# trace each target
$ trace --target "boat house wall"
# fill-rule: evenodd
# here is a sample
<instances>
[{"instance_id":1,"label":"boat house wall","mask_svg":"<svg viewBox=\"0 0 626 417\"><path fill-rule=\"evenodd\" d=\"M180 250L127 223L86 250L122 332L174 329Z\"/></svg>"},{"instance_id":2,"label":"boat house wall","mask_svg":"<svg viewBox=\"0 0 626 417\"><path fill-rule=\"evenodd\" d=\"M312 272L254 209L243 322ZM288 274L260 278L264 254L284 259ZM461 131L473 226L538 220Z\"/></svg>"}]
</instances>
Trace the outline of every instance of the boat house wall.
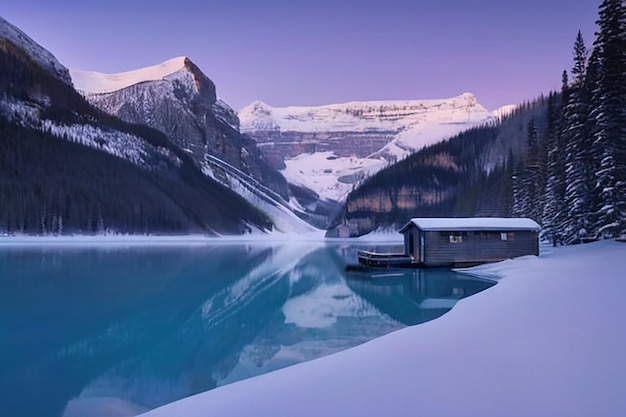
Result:
<instances>
[{"instance_id":1,"label":"boat house wall","mask_svg":"<svg viewBox=\"0 0 626 417\"><path fill-rule=\"evenodd\" d=\"M419 219L412 219L401 231L404 235L404 242L405 254L412 256L415 263L425 266L432 266L469 265L497 261L527 255L539 255L539 226L530 220L526 228L517 226L506 228L507 221L499 222L504 224L495 226L484 225L472 226L472 219L468 219L468 225L463 225L456 218L454 223L458 223L458 227L446 227L446 221L442 222L443 226L439 227L427 227L423 229L419 227Z\"/></svg>"}]
</instances>

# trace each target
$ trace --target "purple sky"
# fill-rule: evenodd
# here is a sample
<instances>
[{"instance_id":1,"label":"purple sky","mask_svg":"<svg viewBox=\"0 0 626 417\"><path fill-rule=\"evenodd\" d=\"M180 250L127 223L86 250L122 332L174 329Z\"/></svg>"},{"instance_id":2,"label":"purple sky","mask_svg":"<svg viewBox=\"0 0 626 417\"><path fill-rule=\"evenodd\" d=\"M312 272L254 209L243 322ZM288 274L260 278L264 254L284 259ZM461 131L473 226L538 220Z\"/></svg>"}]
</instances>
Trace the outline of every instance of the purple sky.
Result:
<instances>
[{"instance_id":1,"label":"purple sky","mask_svg":"<svg viewBox=\"0 0 626 417\"><path fill-rule=\"evenodd\" d=\"M522 1L496 0L198 0L162 2L142 0L110 0L104 3L79 0L22 0L3 3L0 14L48 49L67 67L108 73L125 71L155 64L180 55L188 56L216 83L219 96L237 110L257 99L274 106L299 105L317 105L359 100L382 100L444 98L471 91L488 110L530 99L560 86L561 71L571 67L573 42L579 28L589 48L593 42L599 0L526 0Z\"/></svg>"}]
</instances>

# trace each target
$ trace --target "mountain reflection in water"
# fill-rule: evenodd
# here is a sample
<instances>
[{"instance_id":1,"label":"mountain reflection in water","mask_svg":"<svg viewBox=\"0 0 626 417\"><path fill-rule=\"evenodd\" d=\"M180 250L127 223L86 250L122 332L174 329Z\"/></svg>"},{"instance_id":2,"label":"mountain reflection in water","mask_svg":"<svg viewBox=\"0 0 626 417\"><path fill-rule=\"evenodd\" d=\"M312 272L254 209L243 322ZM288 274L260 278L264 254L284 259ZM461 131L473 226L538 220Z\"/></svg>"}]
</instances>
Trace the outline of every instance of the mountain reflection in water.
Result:
<instances>
[{"instance_id":1,"label":"mountain reflection in water","mask_svg":"<svg viewBox=\"0 0 626 417\"><path fill-rule=\"evenodd\" d=\"M79 417L83 415L106 415L106 404L122 404L138 412L225 384L346 349L401 328L436 318L450 309L457 300L494 285L489 281L465 277L443 270L392 271L393 276L347 274L344 266L355 258L355 247L291 242L287 244L230 244L181 247L0 248L0 415Z\"/></svg>"},{"instance_id":2,"label":"mountain reflection in water","mask_svg":"<svg viewBox=\"0 0 626 417\"><path fill-rule=\"evenodd\" d=\"M354 292L390 317L408 326L423 323L439 317L452 309L458 300L472 295L487 289L496 283L491 280L457 274L445 269L414 269L374 271L366 274L362 273L348 273L348 285Z\"/></svg>"}]
</instances>

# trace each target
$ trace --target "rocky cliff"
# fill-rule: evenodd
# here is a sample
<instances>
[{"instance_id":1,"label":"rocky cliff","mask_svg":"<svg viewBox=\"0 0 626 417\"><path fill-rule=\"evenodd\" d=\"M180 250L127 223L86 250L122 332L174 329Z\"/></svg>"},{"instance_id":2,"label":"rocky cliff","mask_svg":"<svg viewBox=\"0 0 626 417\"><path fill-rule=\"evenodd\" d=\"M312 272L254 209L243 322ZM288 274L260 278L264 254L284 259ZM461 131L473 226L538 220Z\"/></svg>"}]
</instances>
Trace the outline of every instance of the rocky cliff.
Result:
<instances>
[{"instance_id":1,"label":"rocky cliff","mask_svg":"<svg viewBox=\"0 0 626 417\"><path fill-rule=\"evenodd\" d=\"M466 93L453 98L436 100L382 101L356 102L313 107L273 107L261 102L255 102L240 111L241 131L249 135L257 141L259 147L276 168L280 170L290 183L313 190L322 199L342 201L350 190L364 178L397 161L425 146L440 141L468 128L496 117L483 108L472 94Z\"/></svg>"},{"instance_id":2,"label":"rocky cliff","mask_svg":"<svg viewBox=\"0 0 626 417\"><path fill-rule=\"evenodd\" d=\"M106 74L84 71L72 70L71 75L77 89L95 106L128 122L146 124L163 132L191 156L203 170L228 186L232 185L227 174L207 156L212 156L261 182L284 198L288 197L286 181L269 163L250 138L239 133L239 121L236 113L225 103L217 98L215 84L187 57L178 57L158 65L118 74Z\"/></svg>"}]
</instances>

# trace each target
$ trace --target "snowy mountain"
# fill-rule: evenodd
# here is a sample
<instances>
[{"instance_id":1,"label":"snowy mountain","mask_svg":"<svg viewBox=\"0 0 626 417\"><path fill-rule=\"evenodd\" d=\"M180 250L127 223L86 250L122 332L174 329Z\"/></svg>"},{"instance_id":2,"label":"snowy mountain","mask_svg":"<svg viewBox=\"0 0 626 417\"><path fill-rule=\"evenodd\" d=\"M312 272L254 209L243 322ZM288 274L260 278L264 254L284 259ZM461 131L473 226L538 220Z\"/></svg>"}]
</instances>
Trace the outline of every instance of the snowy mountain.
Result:
<instances>
[{"instance_id":1,"label":"snowy mountain","mask_svg":"<svg viewBox=\"0 0 626 417\"><path fill-rule=\"evenodd\" d=\"M84 92L95 94L108 93L120 90L142 82L153 81L159 81L171 76L186 67L185 57L176 57L160 64L144 68L117 74L107 74L89 71L73 70L71 72L72 79L77 90ZM184 79L185 75L181 73L179 79Z\"/></svg>"},{"instance_id":2,"label":"snowy mountain","mask_svg":"<svg viewBox=\"0 0 626 417\"><path fill-rule=\"evenodd\" d=\"M513 217L513 190L521 188L515 179L520 176L518 162L527 160L529 134L534 132L533 126L547 126L546 112L547 100L537 99L506 114L507 109L501 110L496 120L464 131L447 140L422 149L370 177L349 193L345 200L342 211L328 232L329 236L347 234L358 236L379 229L399 230L410 217ZM543 135L545 127L538 132ZM539 205L535 200L532 205Z\"/></svg>"},{"instance_id":3,"label":"snowy mountain","mask_svg":"<svg viewBox=\"0 0 626 417\"><path fill-rule=\"evenodd\" d=\"M253 142L238 133L239 123L236 113L225 103L217 98L215 85L192 61L185 57L178 57L157 65L117 74L106 74L95 72L71 70L72 78L76 87L91 103L105 111L132 123L143 123L162 131L175 141L198 162L199 166L205 166L205 155L213 155L263 181L282 195L287 196L283 178L269 167Z\"/></svg>"},{"instance_id":4,"label":"snowy mountain","mask_svg":"<svg viewBox=\"0 0 626 417\"><path fill-rule=\"evenodd\" d=\"M241 131L254 138L263 152L291 183L314 191L323 199L341 201L349 190L362 179L378 171L386 165L397 161L423 147L440 141L468 128L500 116L489 112L479 104L473 94L465 93L453 98L435 100L381 101L355 102L312 107L273 107L258 101L240 110Z\"/></svg>"},{"instance_id":5,"label":"snowy mountain","mask_svg":"<svg viewBox=\"0 0 626 417\"><path fill-rule=\"evenodd\" d=\"M238 234L254 230L271 230L275 226L265 213L216 181L165 134L148 126L129 123L100 111L88 103L73 87L68 70L47 51L13 25L2 19L0 25L0 147L0 196L0 234L135 233L171 233Z\"/></svg>"},{"instance_id":6,"label":"snowy mountain","mask_svg":"<svg viewBox=\"0 0 626 417\"><path fill-rule=\"evenodd\" d=\"M34 61L43 68L48 71L58 79L66 83L71 85L72 81L68 69L64 66L48 51L38 44L22 31L1 17L0 18L0 48L6 49L8 41L23 51Z\"/></svg>"},{"instance_id":7,"label":"snowy mountain","mask_svg":"<svg viewBox=\"0 0 626 417\"><path fill-rule=\"evenodd\" d=\"M270 216L278 230L286 232L304 232L314 230L296 214L308 219L308 214L290 199L286 179L270 165L253 140L239 132L239 120L236 113L224 102L217 98L215 84L187 57L177 57L157 65L117 74L106 74L95 72L72 70L71 75L77 89L95 106L128 122L145 124L163 132L194 159L203 172L237 193Z\"/></svg>"}]
</instances>

